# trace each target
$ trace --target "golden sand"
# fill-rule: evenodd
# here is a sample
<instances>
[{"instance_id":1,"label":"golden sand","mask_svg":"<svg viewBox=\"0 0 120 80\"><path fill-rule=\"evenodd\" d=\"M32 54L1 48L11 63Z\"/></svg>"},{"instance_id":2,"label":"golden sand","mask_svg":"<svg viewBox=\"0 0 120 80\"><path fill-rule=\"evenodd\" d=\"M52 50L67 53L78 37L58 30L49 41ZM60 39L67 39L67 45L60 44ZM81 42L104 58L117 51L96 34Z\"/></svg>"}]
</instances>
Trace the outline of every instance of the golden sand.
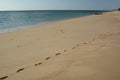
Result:
<instances>
[{"instance_id":1,"label":"golden sand","mask_svg":"<svg viewBox=\"0 0 120 80\"><path fill-rule=\"evenodd\" d=\"M111 12L100 15L94 15L81 18L72 19L53 23L47 24L42 26L13 32L8 33L0 34L0 78L4 78L4 80L120 80L120 12L116 11L112 12Z\"/></svg>"}]
</instances>

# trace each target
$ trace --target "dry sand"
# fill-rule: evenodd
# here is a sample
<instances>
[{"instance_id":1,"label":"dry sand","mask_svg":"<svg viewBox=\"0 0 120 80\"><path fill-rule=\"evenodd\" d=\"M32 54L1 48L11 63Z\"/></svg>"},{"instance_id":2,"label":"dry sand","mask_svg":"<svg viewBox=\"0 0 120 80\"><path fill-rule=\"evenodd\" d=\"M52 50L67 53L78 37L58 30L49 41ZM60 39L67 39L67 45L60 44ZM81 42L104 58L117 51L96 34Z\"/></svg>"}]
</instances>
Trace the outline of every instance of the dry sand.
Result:
<instances>
[{"instance_id":1,"label":"dry sand","mask_svg":"<svg viewBox=\"0 0 120 80\"><path fill-rule=\"evenodd\" d=\"M0 78L4 77L4 80L120 80L120 12L116 11L112 12L111 12L100 15L94 15L81 18L72 19L53 23L47 24L43 26L39 27L32 28L8 33L0 34Z\"/></svg>"}]
</instances>

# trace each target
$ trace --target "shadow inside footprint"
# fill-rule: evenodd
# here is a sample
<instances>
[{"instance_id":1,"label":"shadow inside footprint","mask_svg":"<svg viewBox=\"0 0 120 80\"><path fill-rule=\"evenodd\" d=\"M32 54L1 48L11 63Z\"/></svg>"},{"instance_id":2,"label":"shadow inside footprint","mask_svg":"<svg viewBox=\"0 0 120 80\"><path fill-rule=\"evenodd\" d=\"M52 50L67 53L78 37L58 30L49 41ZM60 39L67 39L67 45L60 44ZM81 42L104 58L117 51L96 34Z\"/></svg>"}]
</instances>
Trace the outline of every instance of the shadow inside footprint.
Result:
<instances>
[{"instance_id":1,"label":"shadow inside footprint","mask_svg":"<svg viewBox=\"0 0 120 80\"><path fill-rule=\"evenodd\" d=\"M60 30L61 33L64 33L64 30Z\"/></svg>"},{"instance_id":2,"label":"shadow inside footprint","mask_svg":"<svg viewBox=\"0 0 120 80\"><path fill-rule=\"evenodd\" d=\"M17 47L22 47L19 45L17 45Z\"/></svg>"},{"instance_id":3,"label":"shadow inside footprint","mask_svg":"<svg viewBox=\"0 0 120 80\"><path fill-rule=\"evenodd\" d=\"M57 56L61 54L62 53L56 53L55 56Z\"/></svg>"},{"instance_id":4,"label":"shadow inside footprint","mask_svg":"<svg viewBox=\"0 0 120 80\"><path fill-rule=\"evenodd\" d=\"M64 50L64 52L67 52L67 50Z\"/></svg>"},{"instance_id":5,"label":"shadow inside footprint","mask_svg":"<svg viewBox=\"0 0 120 80\"><path fill-rule=\"evenodd\" d=\"M24 69L25 68L20 68L22 69L19 69L16 71L17 73L23 71Z\"/></svg>"},{"instance_id":6,"label":"shadow inside footprint","mask_svg":"<svg viewBox=\"0 0 120 80\"><path fill-rule=\"evenodd\" d=\"M92 41L95 41L95 38L93 38Z\"/></svg>"},{"instance_id":7,"label":"shadow inside footprint","mask_svg":"<svg viewBox=\"0 0 120 80\"><path fill-rule=\"evenodd\" d=\"M79 44L75 45L78 47L79 47Z\"/></svg>"},{"instance_id":8,"label":"shadow inside footprint","mask_svg":"<svg viewBox=\"0 0 120 80\"><path fill-rule=\"evenodd\" d=\"M38 63L33 66L38 66L42 64L42 62Z\"/></svg>"},{"instance_id":9,"label":"shadow inside footprint","mask_svg":"<svg viewBox=\"0 0 120 80\"><path fill-rule=\"evenodd\" d=\"M91 41L88 42L91 43Z\"/></svg>"},{"instance_id":10,"label":"shadow inside footprint","mask_svg":"<svg viewBox=\"0 0 120 80\"><path fill-rule=\"evenodd\" d=\"M5 77L1 77L0 80L3 80L9 77L7 76L3 76Z\"/></svg>"},{"instance_id":11,"label":"shadow inside footprint","mask_svg":"<svg viewBox=\"0 0 120 80\"><path fill-rule=\"evenodd\" d=\"M84 44L89 44L85 42Z\"/></svg>"},{"instance_id":12,"label":"shadow inside footprint","mask_svg":"<svg viewBox=\"0 0 120 80\"><path fill-rule=\"evenodd\" d=\"M46 60L51 59L49 58L51 57L47 57L47 58L44 59Z\"/></svg>"},{"instance_id":13,"label":"shadow inside footprint","mask_svg":"<svg viewBox=\"0 0 120 80\"><path fill-rule=\"evenodd\" d=\"M76 49L76 47L71 48L74 49Z\"/></svg>"}]
</instances>

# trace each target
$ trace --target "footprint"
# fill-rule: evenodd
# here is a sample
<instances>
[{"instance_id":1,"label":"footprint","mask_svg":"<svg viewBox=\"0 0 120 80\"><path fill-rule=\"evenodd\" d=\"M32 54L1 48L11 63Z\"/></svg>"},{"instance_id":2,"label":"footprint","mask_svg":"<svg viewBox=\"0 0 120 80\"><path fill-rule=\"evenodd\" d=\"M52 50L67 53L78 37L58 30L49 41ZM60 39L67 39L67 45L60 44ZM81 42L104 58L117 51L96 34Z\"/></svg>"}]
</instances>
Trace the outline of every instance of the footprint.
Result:
<instances>
[{"instance_id":1,"label":"footprint","mask_svg":"<svg viewBox=\"0 0 120 80\"><path fill-rule=\"evenodd\" d=\"M95 41L95 38L93 38L92 41Z\"/></svg>"},{"instance_id":2,"label":"footprint","mask_svg":"<svg viewBox=\"0 0 120 80\"><path fill-rule=\"evenodd\" d=\"M67 52L67 50L64 50L64 52Z\"/></svg>"},{"instance_id":3,"label":"footprint","mask_svg":"<svg viewBox=\"0 0 120 80\"><path fill-rule=\"evenodd\" d=\"M56 53L55 56L57 56L61 54L62 53Z\"/></svg>"},{"instance_id":4,"label":"footprint","mask_svg":"<svg viewBox=\"0 0 120 80\"><path fill-rule=\"evenodd\" d=\"M20 68L22 69L19 69L16 71L17 73L23 71L24 69L25 68Z\"/></svg>"},{"instance_id":5,"label":"footprint","mask_svg":"<svg viewBox=\"0 0 120 80\"><path fill-rule=\"evenodd\" d=\"M51 59L49 58L51 57L47 57L47 58L44 59L46 60Z\"/></svg>"},{"instance_id":6,"label":"footprint","mask_svg":"<svg viewBox=\"0 0 120 80\"><path fill-rule=\"evenodd\" d=\"M79 47L79 44L75 45L78 47Z\"/></svg>"},{"instance_id":7,"label":"footprint","mask_svg":"<svg viewBox=\"0 0 120 80\"><path fill-rule=\"evenodd\" d=\"M71 48L74 49L76 49L76 47Z\"/></svg>"},{"instance_id":8,"label":"footprint","mask_svg":"<svg viewBox=\"0 0 120 80\"><path fill-rule=\"evenodd\" d=\"M19 45L17 45L17 47L22 47Z\"/></svg>"},{"instance_id":9,"label":"footprint","mask_svg":"<svg viewBox=\"0 0 120 80\"><path fill-rule=\"evenodd\" d=\"M43 62L39 63L37 64L39 65L43 64L41 63Z\"/></svg>"},{"instance_id":10,"label":"footprint","mask_svg":"<svg viewBox=\"0 0 120 80\"><path fill-rule=\"evenodd\" d=\"M85 42L84 44L89 44Z\"/></svg>"},{"instance_id":11,"label":"footprint","mask_svg":"<svg viewBox=\"0 0 120 80\"><path fill-rule=\"evenodd\" d=\"M91 41L88 42L91 43Z\"/></svg>"},{"instance_id":12,"label":"footprint","mask_svg":"<svg viewBox=\"0 0 120 80\"><path fill-rule=\"evenodd\" d=\"M42 64L42 62L38 63L33 66L38 66Z\"/></svg>"},{"instance_id":13,"label":"footprint","mask_svg":"<svg viewBox=\"0 0 120 80\"><path fill-rule=\"evenodd\" d=\"M64 33L64 30L60 30L61 33Z\"/></svg>"},{"instance_id":14,"label":"footprint","mask_svg":"<svg viewBox=\"0 0 120 80\"><path fill-rule=\"evenodd\" d=\"M15 39L11 39L9 40L13 40Z\"/></svg>"},{"instance_id":15,"label":"footprint","mask_svg":"<svg viewBox=\"0 0 120 80\"><path fill-rule=\"evenodd\" d=\"M38 66L38 64L33 65L36 66Z\"/></svg>"},{"instance_id":16,"label":"footprint","mask_svg":"<svg viewBox=\"0 0 120 80\"><path fill-rule=\"evenodd\" d=\"M9 77L7 76L3 76L5 77L1 77L0 80L3 80Z\"/></svg>"}]
</instances>

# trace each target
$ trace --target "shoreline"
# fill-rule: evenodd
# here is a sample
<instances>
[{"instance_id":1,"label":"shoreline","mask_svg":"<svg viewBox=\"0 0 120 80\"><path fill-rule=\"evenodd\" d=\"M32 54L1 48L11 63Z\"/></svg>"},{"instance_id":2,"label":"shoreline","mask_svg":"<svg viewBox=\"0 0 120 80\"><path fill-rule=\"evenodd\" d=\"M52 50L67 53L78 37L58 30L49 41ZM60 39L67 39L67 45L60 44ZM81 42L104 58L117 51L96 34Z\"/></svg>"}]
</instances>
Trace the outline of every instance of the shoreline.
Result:
<instances>
[{"instance_id":1,"label":"shoreline","mask_svg":"<svg viewBox=\"0 0 120 80\"><path fill-rule=\"evenodd\" d=\"M33 25L28 25L28 27L26 27L24 26L24 28L21 28L12 30L5 32L1 32L0 34L3 34L10 33L18 31L25 30L37 27L39 27L47 25L61 22L69 20L81 18L90 16L92 15L86 15L88 16L83 16L72 18L66 19L55 21L47 22L42 24L40 23ZM23 27L23 26L22 26L22 27Z\"/></svg>"},{"instance_id":2,"label":"shoreline","mask_svg":"<svg viewBox=\"0 0 120 80\"><path fill-rule=\"evenodd\" d=\"M120 68L119 70L120 64L119 65L120 57L120 13L119 11L115 11L113 12L108 12L101 15L94 15L78 18L55 22L47 24L40 26L33 27L28 29L21 30L7 33L0 34L0 78L6 78L6 80L43 80L78 80L82 79L83 80L115 80L113 79L119 80L120 78L119 74L120 72Z\"/></svg>"},{"instance_id":3,"label":"shoreline","mask_svg":"<svg viewBox=\"0 0 120 80\"><path fill-rule=\"evenodd\" d=\"M51 24L59 22L68 20L81 18L86 17L93 16L91 15L96 15L96 14L88 14L90 15L78 16L71 18L64 19L55 21L52 21L44 23L41 24L41 23L36 24L32 25L28 25L28 27L23 26L16 28L8 29L8 31L4 31L6 32L2 31L4 32L0 32L0 34L8 33L15 32L21 30L28 29L36 27L40 26L39 27L49 24ZM99 15L101 15L108 12L100 12L103 14L98 14ZM13 29L13 30L12 31L12 29Z\"/></svg>"}]
</instances>

